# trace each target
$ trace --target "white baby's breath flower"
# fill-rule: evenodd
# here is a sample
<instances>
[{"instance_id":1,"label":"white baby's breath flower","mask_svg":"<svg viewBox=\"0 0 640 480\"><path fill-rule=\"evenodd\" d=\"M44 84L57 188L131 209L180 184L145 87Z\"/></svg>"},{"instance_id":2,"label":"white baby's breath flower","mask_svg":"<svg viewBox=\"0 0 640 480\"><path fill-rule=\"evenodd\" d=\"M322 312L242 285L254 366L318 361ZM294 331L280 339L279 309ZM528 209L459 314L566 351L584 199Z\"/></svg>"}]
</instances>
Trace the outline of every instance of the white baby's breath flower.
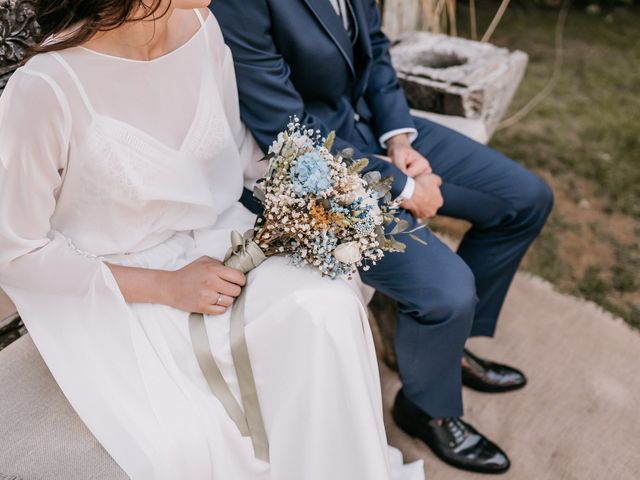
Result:
<instances>
[{"instance_id":1,"label":"white baby's breath flower","mask_svg":"<svg viewBox=\"0 0 640 480\"><path fill-rule=\"evenodd\" d=\"M307 147L311 146L311 142L308 136L306 135L302 135L293 138L293 142L295 146L299 149L303 149Z\"/></svg>"}]
</instances>

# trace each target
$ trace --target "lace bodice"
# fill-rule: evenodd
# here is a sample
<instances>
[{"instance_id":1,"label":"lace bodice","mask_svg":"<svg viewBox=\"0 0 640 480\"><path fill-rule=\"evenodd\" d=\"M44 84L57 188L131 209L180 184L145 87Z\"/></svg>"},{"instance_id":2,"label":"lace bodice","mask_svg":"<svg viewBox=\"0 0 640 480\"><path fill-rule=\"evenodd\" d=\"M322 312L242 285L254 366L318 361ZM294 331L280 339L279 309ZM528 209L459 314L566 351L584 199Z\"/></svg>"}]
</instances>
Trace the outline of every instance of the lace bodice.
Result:
<instances>
[{"instance_id":1,"label":"lace bodice","mask_svg":"<svg viewBox=\"0 0 640 480\"><path fill-rule=\"evenodd\" d=\"M0 160L5 171L0 178L3 199L9 199L13 206L3 208L2 215L14 230L13 238L45 243L56 231L68 238L81 250L101 255L139 251L157 244L178 232L214 226L218 216L237 201L241 193L244 166L261 155L255 143L240 121L232 57L224 44L215 18L210 14L195 34L177 50L151 61L137 61L106 55L81 47L36 56L16 72L0 101Z\"/></svg>"}]
</instances>

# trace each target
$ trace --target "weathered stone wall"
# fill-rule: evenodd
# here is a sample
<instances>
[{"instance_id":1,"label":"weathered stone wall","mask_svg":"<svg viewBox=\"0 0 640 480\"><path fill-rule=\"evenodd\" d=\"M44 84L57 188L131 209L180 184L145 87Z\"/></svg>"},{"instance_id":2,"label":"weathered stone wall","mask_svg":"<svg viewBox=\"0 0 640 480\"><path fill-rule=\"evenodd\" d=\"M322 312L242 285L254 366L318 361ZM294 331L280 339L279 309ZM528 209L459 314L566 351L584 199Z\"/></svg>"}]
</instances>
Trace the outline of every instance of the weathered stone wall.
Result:
<instances>
[{"instance_id":1,"label":"weathered stone wall","mask_svg":"<svg viewBox=\"0 0 640 480\"><path fill-rule=\"evenodd\" d=\"M417 30L421 13L420 12L420 0L386 0L383 5L383 29L386 35L393 41L394 41L403 34Z\"/></svg>"},{"instance_id":2,"label":"weathered stone wall","mask_svg":"<svg viewBox=\"0 0 640 480\"><path fill-rule=\"evenodd\" d=\"M9 78L24 56L28 48L33 44L34 38L38 33L38 28L35 19L35 9L33 0L0 0L0 95Z\"/></svg>"}]
</instances>

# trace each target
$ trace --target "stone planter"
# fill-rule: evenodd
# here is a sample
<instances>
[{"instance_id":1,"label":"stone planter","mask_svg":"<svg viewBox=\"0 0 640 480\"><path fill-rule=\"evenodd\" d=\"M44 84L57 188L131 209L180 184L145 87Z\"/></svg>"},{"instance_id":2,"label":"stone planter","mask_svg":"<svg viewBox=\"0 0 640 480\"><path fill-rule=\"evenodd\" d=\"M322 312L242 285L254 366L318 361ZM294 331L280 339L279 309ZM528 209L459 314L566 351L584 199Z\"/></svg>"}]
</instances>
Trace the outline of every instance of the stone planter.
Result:
<instances>
[{"instance_id":1,"label":"stone planter","mask_svg":"<svg viewBox=\"0 0 640 480\"><path fill-rule=\"evenodd\" d=\"M34 38L38 33L38 28L35 18L35 11L34 2L30 0L0 0L0 95L10 76L17 67L28 49L34 42Z\"/></svg>"},{"instance_id":2,"label":"stone planter","mask_svg":"<svg viewBox=\"0 0 640 480\"><path fill-rule=\"evenodd\" d=\"M489 137L493 133L511 101L524 75L528 61L527 53L519 51L512 51L489 44L445 35L422 32L415 32L403 36L391 49L392 60L412 108L425 111L457 116L482 121Z\"/></svg>"}]
</instances>

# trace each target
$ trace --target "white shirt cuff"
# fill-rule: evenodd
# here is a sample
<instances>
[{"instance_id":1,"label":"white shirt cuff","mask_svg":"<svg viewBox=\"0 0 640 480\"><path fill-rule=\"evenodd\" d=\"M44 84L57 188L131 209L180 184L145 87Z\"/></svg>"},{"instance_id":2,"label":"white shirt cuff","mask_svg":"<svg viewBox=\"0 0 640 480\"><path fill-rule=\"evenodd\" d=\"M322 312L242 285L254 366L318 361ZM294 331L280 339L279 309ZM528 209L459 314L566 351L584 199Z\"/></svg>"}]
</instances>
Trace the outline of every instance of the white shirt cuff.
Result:
<instances>
[{"instance_id":1,"label":"white shirt cuff","mask_svg":"<svg viewBox=\"0 0 640 480\"><path fill-rule=\"evenodd\" d=\"M386 142L391 138L397 135L401 134L406 133L410 134L409 139L410 143L412 143L417 139L418 133L415 128L402 128L400 129L396 129L388 132L382 135L379 139L380 144L382 148L386 149L387 147Z\"/></svg>"},{"instance_id":2,"label":"white shirt cuff","mask_svg":"<svg viewBox=\"0 0 640 480\"><path fill-rule=\"evenodd\" d=\"M410 177L407 177L407 181L405 186L403 190L400 194L395 200L400 203L405 200L410 200L414 194L416 185L414 179Z\"/></svg>"}]
</instances>

